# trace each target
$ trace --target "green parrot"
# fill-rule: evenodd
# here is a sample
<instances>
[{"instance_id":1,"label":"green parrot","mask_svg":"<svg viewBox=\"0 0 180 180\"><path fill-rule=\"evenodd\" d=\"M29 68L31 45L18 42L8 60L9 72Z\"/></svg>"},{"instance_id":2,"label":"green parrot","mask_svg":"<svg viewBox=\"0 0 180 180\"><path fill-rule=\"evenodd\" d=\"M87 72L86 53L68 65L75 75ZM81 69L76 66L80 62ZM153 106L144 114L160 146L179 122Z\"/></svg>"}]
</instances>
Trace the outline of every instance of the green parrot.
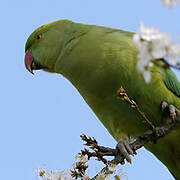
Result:
<instances>
[{"instance_id":1,"label":"green parrot","mask_svg":"<svg viewBox=\"0 0 180 180\"><path fill-rule=\"evenodd\" d=\"M142 75L138 72L136 68L138 49L131 40L134 33L106 27L76 23L68 20L60 20L49 24L44 25L35 30L29 37L25 46L25 65L28 71L32 72L41 69L48 72L61 74L73 84L93 111L117 142L121 142L122 151L127 160L130 161L129 155L133 153L127 142L127 138L131 137L135 138L149 129L147 125L142 123L142 118L136 110L132 108L125 102L118 99L117 94L118 89L122 86L130 97L134 100L152 123L156 126L162 125L163 112L162 107L163 101L173 105L180 110L180 83L169 67L163 68L160 66L153 66L151 70L152 80L147 84L144 80ZM171 172L175 179L180 180L180 130L177 128L170 133L158 141L157 144L150 143L144 147L154 154Z\"/></svg>"}]
</instances>

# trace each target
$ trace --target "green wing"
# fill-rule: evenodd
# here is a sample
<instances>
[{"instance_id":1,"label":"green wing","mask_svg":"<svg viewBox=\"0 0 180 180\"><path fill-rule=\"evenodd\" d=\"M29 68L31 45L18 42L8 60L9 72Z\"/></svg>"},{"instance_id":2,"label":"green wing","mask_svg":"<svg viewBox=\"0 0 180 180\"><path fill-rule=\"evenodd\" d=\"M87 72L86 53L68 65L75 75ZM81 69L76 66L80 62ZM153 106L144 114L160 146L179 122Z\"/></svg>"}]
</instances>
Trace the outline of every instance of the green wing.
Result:
<instances>
[{"instance_id":1,"label":"green wing","mask_svg":"<svg viewBox=\"0 0 180 180\"><path fill-rule=\"evenodd\" d=\"M166 87L176 95L179 97L180 97L180 83L173 71L169 68L168 68L165 73L164 80Z\"/></svg>"}]
</instances>

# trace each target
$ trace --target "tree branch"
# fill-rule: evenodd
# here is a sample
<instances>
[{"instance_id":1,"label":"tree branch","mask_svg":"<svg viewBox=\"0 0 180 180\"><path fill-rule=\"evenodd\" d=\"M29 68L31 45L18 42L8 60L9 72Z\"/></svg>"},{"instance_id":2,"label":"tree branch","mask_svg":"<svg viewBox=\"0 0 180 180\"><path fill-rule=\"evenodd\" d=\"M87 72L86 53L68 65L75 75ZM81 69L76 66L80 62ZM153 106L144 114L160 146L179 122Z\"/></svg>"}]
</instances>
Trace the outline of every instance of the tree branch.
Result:
<instances>
[{"instance_id":1,"label":"tree branch","mask_svg":"<svg viewBox=\"0 0 180 180\"><path fill-rule=\"evenodd\" d=\"M132 143L130 143L130 147L135 151L139 149L145 145L149 142L155 142L159 139L163 137L169 133L176 127L177 123L179 123L180 125L180 121L175 121L177 122L163 126L154 128L156 129L156 134L155 136L154 131L150 130L146 131L145 133L141 135ZM108 154L113 154L111 155L116 157L111 161L109 162L115 165L122 164L120 163L124 162L125 158L117 149L112 149L111 151L109 147L107 150L109 149L108 153L107 152L103 155L107 156L105 155ZM99 174L104 174L104 178L105 177L109 175L109 168L107 164L96 176L91 179L94 180L98 178Z\"/></svg>"},{"instance_id":2,"label":"tree branch","mask_svg":"<svg viewBox=\"0 0 180 180\"><path fill-rule=\"evenodd\" d=\"M172 118L170 109L172 109L172 105L168 105L165 101L162 110L164 112L165 119L169 118L172 119L171 123L167 123L162 125L162 126L155 127L150 120L146 117L145 113L141 111L139 107L134 100L130 99L123 88L122 86L118 91L118 98L125 100L131 107L136 109L140 114L144 120L143 122L145 122L150 128L150 129L138 137L137 137L135 141L129 144L131 148L134 152L150 142L156 143L160 138L162 138L168 134L180 124L180 111L173 106L174 113L175 111L175 116L173 116ZM124 156L119 150L120 149L115 148L115 149L98 145L98 143L95 138L88 137L84 134L80 136L85 143L86 141L85 145L89 147L93 152L92 152L87 149L81 150L80 156L82 156L82 157L87 155L88 159L92 157L96 157L98 159L97 160L101 161L106 165L97 175L92 178L92 180L98 179L103 173L103 178L107 177L110 173L109 167L115 166L119 164L124 164L125 157ZM72 171L74 175L75 178L80 177L82 180L83 174L84 174L87 167L84 163L83 167L81 162L82 169L81 167L79 172L79 166L77 167L78 171ZM104 156L113 156L114 158L113 160L109 161L104 158Z\"/></svg>"}]
</instances>

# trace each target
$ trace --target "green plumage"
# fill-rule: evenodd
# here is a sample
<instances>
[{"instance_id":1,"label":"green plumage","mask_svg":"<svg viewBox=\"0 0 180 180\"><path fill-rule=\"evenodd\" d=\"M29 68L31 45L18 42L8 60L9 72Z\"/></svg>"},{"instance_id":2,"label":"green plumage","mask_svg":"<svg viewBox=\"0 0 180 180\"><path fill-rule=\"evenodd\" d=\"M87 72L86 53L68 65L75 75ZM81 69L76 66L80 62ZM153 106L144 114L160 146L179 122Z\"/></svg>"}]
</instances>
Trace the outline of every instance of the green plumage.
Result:
<instances>
[{"instance_id":1,"label":"green plumage","mask_svg":"<svg viewBox=\"0 0 180 180\"><path fill-rule=\"evenodd\" d=\"M139 74L136 68L137 57L138 51L132 40L133 33L120 30L97 26L80 24L65 20L61 20L42 27L33 32L27 41L26 45L26 49L31 51L36 61L46 67L44 70L61 74L69 80L77 89L84 99L111 134L117 141L124 136L131 136L136 137L148 129L148 126L142 123L142 117L136 111L123 101L117 99L117 91L122 85L129 96L134 99L141 109L153 123L155 125L160 125L162 121L161 103L164 101L174 105L180 109L180 84L173 72L169 68L164 69L159 66L154 66L151 71L152 79L150 83L146 84L141 74ZM163 162L177 179L180 179L180 147L179 143L180 135L180 130L176 129L171 133L154 144L150 143L145 147ZM42 39L37 42L34 39L37 34L42 34Z\"/></svg>"},{"instance_id":2,"label":"green plumage","mask_svg":"<svg viewBox=\"0 0 180 180\"><path fill-rule=\"evenodd\" d=\"M176 77L174 73L169 69L165 71L165 78L164 80L167 87L167 88L179 97L180 97L180 85L179 81Z\"/></svg>"}]
</instances>

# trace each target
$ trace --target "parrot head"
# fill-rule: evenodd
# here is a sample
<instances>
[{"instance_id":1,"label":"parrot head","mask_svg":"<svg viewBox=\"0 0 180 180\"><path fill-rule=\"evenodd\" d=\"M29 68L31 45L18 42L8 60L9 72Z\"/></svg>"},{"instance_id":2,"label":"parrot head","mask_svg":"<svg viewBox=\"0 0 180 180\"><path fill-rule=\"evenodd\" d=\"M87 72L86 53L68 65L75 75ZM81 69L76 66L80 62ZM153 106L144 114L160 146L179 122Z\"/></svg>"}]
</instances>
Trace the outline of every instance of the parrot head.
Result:
<instances>
[{"instance_id":1,"label":"parrot head","mask_svg":"<svg viewBox=\"0 0 180 180\"><path fill-rule=\"evenodd\" d=\"M42 26L35 30L29 37L26 43L25 48L25 58L24 60L26 69L33 74L33 70L38 70L42 69L49 72L54 72L54 66L61 52L61 50L63 46L64 36L64 32L65 30L63 24L70 22L71 21L63 20L59 20L61 21L56 21L52 23L45 25Z\"/></svg>"}]
</instances>

